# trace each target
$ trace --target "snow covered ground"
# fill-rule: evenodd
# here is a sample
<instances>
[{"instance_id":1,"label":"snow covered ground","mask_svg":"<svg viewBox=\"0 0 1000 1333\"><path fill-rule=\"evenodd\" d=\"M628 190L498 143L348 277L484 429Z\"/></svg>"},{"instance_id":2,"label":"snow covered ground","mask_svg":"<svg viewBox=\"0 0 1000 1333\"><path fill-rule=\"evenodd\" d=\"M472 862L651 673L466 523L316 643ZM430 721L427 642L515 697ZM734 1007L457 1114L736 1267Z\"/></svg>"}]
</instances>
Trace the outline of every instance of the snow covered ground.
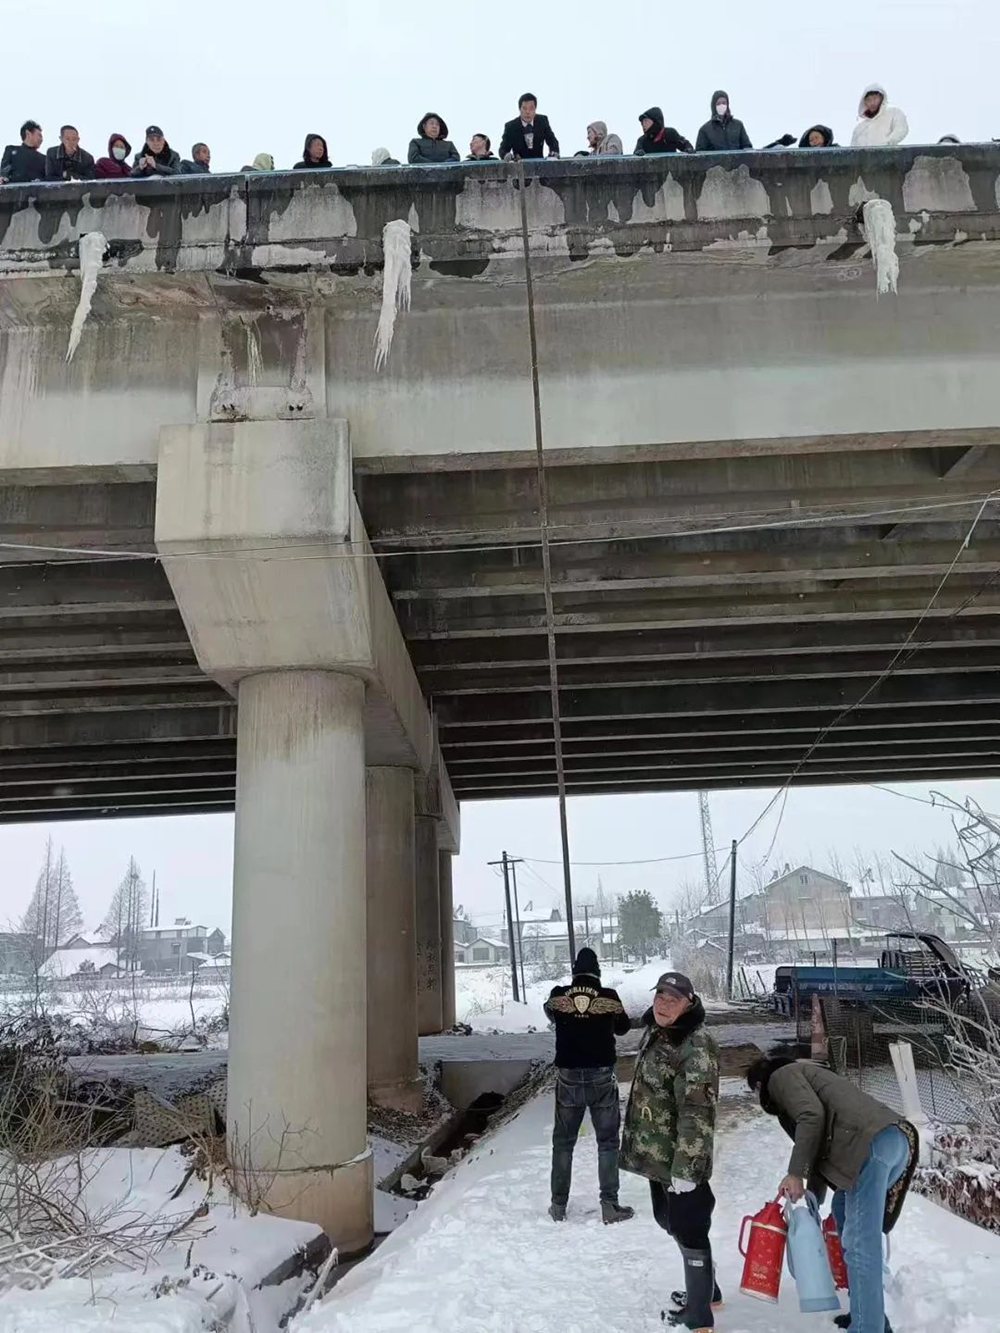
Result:
<instances>
[{"instance_id":1,"label":"snow covered ground","mask_svg":"<svg viewBox=\"0 0 1000 1333\"><path fill-rule=\"evenodd\" d=\"M228 987L226 983L205 978L197 981L192 996L189 980L137 980L134 990L128 981L110 988L102 984L91 987L47 989L40 998L41 1007L49 1014L62 1016L84 1029L105 1029L116 1026L134 1028L138 1023L137 1040L145 1041L192 1030L192 1008L196 1027L202 1029L228 1006ZM35 995L26 991L6 991L0 994L0 1016L22 1013L35 1004Z\"/></svg>"},{"instance_id":2,"label":"snow covered ground","mask_svg":"<svg viewBox=\"0 0 1000 1333\"><path fill-rule=\"evenodd\" d=\"M507 965L484 967L460 967L456 969L456 1009L458 1021L481 1031L525 1032L532 1028L544 1030L549 1026L542 1008L556 982L549 979L528 983L526 1003L512 1001L510 970ZM649 1006L652 989L658 977L671 966L669 959L655 959L646 964L605 964L602 979L603 984L617 989L629 1013L641 1013ZM566 983L570 979L568 973L559 980Z\"/></svg>"},{"instance_id":3,"label":"snow covered ground","mask_svg":"<svg viewBox=\"0 0 1000 1333\"><path fill-rule=\"evenodd\" d=\"M567 1222L556 1226L547 1217L552 1102L547 1095L534 1101L454 1171L370 1260L348 1273L326 1300L293 1323L294 1333L593 1333L651 1333L662 1328L660 1313L671 1290L682 1283L675 1244L651 1221L646 1182L623 1174L622 1199L637 1208L636 1221L609 1228L600 1224L596 1186L596 1148L588 1122L577 1149L574 1190ZM911 1196L893 1237L890 1318L901 1333L993 1333L1000 1301L1000 1238L971 1226L925 1200ZM779 1306L763 1305L737 1293L743 1263L736 1249L741 1217L759 1211L785 1172L789 1143L778 1125L733 1087L725 1087L724 1114L714 1184L719 1201L713 1229L720 1281L728 1301L717 1325L728 1333L796 1333L803 1328L792 1280L785 1274Z\"/></svg>"},{"instance_id":4,"label":"snow covered ground","mask_svg":"<svg viewBox=\"0 0 1000 1333\"><path fill-rule=\"evenodd\" d=\"M87 1275L58 1278L39 1290L5 1290L0 1271L0 1333L82 1333L114 1327L128 1333L187 1333L224 1327L234 1333L272 1333L314 1281L307 1273L258 1289L258 1285L298 1250L314 1242L320 1233L316 1225L248 1213L216 1179L213 1185L188 1174L189 1163L178 1148L163 1149L99 1149L66 1160L63 1175L47 1174L52 1196L62 1198L85 1234L94 1236L96 1258L105 1252L112 1257L96 1262Z\"/></svg>"}]
</instances>

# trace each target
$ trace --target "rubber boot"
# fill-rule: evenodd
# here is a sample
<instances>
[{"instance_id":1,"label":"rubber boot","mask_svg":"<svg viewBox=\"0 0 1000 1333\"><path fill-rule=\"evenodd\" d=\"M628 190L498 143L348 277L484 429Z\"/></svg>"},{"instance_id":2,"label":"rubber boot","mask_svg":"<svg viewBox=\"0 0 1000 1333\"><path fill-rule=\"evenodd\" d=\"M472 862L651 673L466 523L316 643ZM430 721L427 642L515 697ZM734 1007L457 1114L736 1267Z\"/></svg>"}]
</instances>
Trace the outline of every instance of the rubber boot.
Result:
<instances>
[{"instance_id":1,"label":"rubber boot","mask_svg":"<svg viewBox=\"0 0 1000 1333\"><path fill-rule=\"evenodd\" d=\"M715 1287L714 1272L711 1250L693 1250L680 1247L684 1264L686 1300L684 1308L668 1316L668 1321L672 1326L700 1331L714 1328L712 1301Z\"/></svg>"},{"instance_id":2,"label":"rubber boot","mask_svg":"<svg viewBox=\"0 0 1000 1333\"><path fill-rule=\"evenodd\" d=\"M833 1323L839 1328L849 1330L851 1318L850 1313L835 1316ZM885 1317L884 1333L893 1333L888 1317Z\"/></svg>"},{"instance_id":3,"label":"rubber boot","mask_svg":"<svg viewBox=\"0 0 1000 1333\"><path fill-rule=\"evenodd\" d=\"M671 1313L683 1312L687 1304L687 1292L678 1290L671 1293L670 1300L674 1309ZM722 1294L717 1281L713 1281L712 1310L721 1309L724 1303ZM666 1318L665 1311L662 1318Z\"/></svg>"},{"instance_id":4,"label":"rubber boot","mask_svg":"<svg viewBox=\"0 0 1000 1333\"><path fill-rule=\"evenodd\" d=\"M631 1220L634 1216L634 1209L629 1206L623 1206L614 1201L605 1200L601 1202L602 1220L604 1224L611 1224Z\"/></svg>"},{"instance_id":5,"label":"rubber boot","mask_svg":"<svg viewBox=\"0 0 1000 1333\"><path fill-rule=\"evenodd\" d=\"M551 1219L556 1222L563 1222L566 1217L567 1204L559 1203L553 1201L550 1206L548 1212Z\"/></svg>"}]
</instances>

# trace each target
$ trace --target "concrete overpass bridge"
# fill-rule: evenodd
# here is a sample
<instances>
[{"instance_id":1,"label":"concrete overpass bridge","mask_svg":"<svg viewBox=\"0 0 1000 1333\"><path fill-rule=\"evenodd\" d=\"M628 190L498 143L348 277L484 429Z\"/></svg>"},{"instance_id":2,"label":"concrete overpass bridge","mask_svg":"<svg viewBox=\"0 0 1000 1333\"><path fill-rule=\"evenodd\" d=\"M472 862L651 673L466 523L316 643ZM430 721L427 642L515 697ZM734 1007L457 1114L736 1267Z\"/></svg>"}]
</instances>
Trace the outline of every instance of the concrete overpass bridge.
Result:
<instances>
[{"instance_id":1,"label":"concrete overpass bridge","mask_svg":"<svg viewBox=\"0 0 1000 1333\"><path fill-rule=\"evenodd\" d=\"M414 1093L416 1036L450 1021L450 856L458 847L458 801L555 791L518 186L512 169L500 165L28 186L0 191L0 802L0 821L237 809L231 1118L249 1103L319 1126L299 1169L310 1208L348 1248L366 1242L364 1127L365 918L369 971L392 980L370 991L374 1095L403 1102ZM559 162L527 166L526 202L535 282L567 782L573 793L994 775L1000 770L1000 534L992 501L963 541L1000 479L995 325L1000 267L1000 153L991 146ZM382 292L383 226L400 218L412 227L412 308L399 316L388 366L376 373L371 348ZM892 204L900 263L899 296L878 299L861 205L874 196ZM107 256L76 358L64 360L80 293L79 238L98 231ZM248 960L274 952L276 903L288 936L288 968L264 985ZM387 1042L408 1005L413 1028Z\"/></svg>"}]
</instances>

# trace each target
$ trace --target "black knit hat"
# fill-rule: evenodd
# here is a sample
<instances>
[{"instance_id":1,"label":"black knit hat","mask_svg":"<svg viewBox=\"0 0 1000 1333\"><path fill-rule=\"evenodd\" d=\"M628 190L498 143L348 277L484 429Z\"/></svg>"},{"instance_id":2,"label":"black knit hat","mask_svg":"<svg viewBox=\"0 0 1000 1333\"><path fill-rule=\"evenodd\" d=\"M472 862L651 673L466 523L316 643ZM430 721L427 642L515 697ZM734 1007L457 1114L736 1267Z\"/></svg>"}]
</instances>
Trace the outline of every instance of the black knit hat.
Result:
<instances>
[{"instance_id":1,"label":"black knit hat","mask_svg":"<svg viewBox=\"0 0 1000 1333\"><path fill-rule=\"evenodd\" d=\"M573 966L573 975L588 975L600 977L601 973L599 961L594 950L588 947L584 947L579 951Z\"/></svg>"}]
</instances>

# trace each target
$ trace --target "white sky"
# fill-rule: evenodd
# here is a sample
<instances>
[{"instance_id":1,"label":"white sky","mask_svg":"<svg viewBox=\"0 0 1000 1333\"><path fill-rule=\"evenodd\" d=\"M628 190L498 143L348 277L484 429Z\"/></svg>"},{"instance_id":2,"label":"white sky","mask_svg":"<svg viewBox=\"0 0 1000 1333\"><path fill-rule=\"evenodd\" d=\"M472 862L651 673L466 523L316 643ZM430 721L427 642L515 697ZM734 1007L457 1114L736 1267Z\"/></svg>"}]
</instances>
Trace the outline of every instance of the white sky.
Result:
<instances>
[{"instance_id":1,"label":"white sky","mask_svg":"<svg viewBox=\"0 0 1000 1333\"><path fill-rule=\"evenodd\" d=\"M380 144L402 159L418 118L430 108L444 115L463 154L471 132L484 129L496 142L522 91L535 90L567 154L584 146L586 123L599 117L630 146L646 105L662 104L668 121L693 140L715 87L724 86L756 145L819 122L831 124L840 143L849 140L864 82L879 80L909 117L912 141L934 142L945 132L976 140L1000 135L995 93L1000 11L992 0L879 0L854 7L722 0L685 18L677 6L617 7L588 0L520 11L439 0L428 8L393 0L303 0L284 9L250 0L235 6L182 0L167 8L101 0L86 7L60 0L5 0L2 142L15 141L22 118L38 118L51 146L64 120L80 127L83 145L98 156L112 131L124 132L137 149L146 124L155 120L185 157L197 138L210 142L216 170L236 169L263 150L288 167L298 158L306 131L325 134L335 163L365 163ZM179 820L124 820L51 826L57 842L65 844L87 919L99 918L132 853L162 887L163 919L183 914L229 928L232 820L221 815ZM798 791L790 796L773 859L822 861L835 844L846 862L853 850L932 849L950 833L946 817L916 804L862 787ZM578 799L570 804L573 856L579 860L628 860L698 851L697 801L693 795ZM500 911L500 883L484 863L507 851L557 860L560 840L553 801L465 806L463 853L456 866L455 897L476 912ZM0 921L16 919L28 901L48 827L0 827ZM599 872L610 891L649 886L666 901L682 879L701 877L697 861ZM716 844L742 834L766 803L769 793L729 793L712 798ZM561 895L559 865L534 866L551 888L522 871L522 899L552 905ZM1000 784L951 784L951 794L973 793L989 809L1000 805ZM745 850L748 859L764 855L773 834L773 814ZM578 888L592 888L598 871L579 868Z\"/></svg>"},{"instance_id":2,"label":"white sky","mask_svg":"<svg viewBox=\"0 0 1000 1333\"><path fill-rule=\"evenodd\" d=\"M630 145L639 131L637 114L654 102L692 142L715 87L725 87L757 146L819 121L832 126L840 143L849 142L863 83L877 79L909 116L912 140L935 142L946 131L970 139L1000 135L996 103L996 46L1000 20L994 0L870 0L854 7L717 0L705 11L673 5L619 6L588 0L518 10L446 0L423 6L398 0L300 0L285 7L244 0L238 5L177 0L169 6L94 0L88 7L62 0L4 0L3 141L14 141L20 121L29 116L41 121L50 146L65 120L78 125L85 148L103 154L109 133L121 130L137 148L146 124L156 122L185 157L195 139L209 141L217 169L237 169L260 151L272 152L279 167L298 160L307 131L326 135L334 163L368 163L372 148L385 144L402 161L417 121L429 108L442 113L464 154L471 133L482 128L497 142L504 120L516 114L518 94L535 91L567 153L584 147L587 122L601 118Z\"/></svg>"}]
</instances>

